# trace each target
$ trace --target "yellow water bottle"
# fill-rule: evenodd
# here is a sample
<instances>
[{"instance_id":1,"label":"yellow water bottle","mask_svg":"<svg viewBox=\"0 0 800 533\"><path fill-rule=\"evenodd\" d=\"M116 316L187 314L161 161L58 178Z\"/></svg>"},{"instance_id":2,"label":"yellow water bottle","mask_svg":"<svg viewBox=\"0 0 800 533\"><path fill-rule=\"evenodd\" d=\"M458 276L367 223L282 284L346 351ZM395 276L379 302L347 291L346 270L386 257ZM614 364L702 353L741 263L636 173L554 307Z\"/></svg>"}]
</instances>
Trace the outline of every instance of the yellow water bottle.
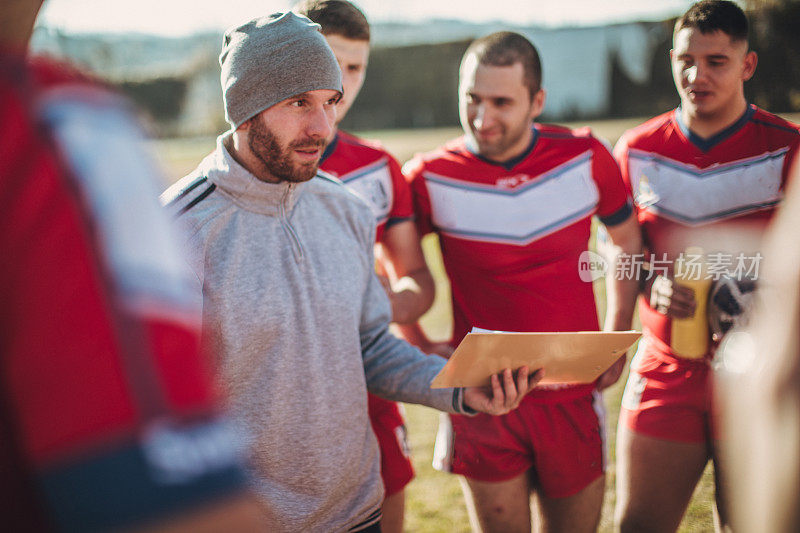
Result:
<instances>
[{"instance_id":1,"label":"yellow water bottle","mask_svg":"<svg viewBox=\"0 0 800 533\"><path fill-rule=\"evenodd\" d=\"M706 354L709 348L709 330L707 316L707 304L709 292L712 283L711 279L707 279L707 268L703 255L703 249L696 247L689 247L675 263L674 280L676 284L693 289L696 303L695 311L692 317L681 319L672 318L671 331L671 347L678 356L691 359L701 358Z\"/></svg>"}]
</instances>

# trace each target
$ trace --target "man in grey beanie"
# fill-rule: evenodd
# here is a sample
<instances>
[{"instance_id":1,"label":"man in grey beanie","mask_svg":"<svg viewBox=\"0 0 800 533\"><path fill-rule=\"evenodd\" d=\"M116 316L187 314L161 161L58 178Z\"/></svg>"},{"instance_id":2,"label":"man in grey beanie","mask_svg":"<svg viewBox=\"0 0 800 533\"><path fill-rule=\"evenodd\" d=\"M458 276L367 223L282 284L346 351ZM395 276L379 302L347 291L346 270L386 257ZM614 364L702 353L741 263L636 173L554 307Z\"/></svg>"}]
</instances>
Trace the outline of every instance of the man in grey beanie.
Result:
<instances>
[{"instance_id":1,"label":"man in grey beanie","mask_svg":"<svg viewBox=\"0 0 800 533\"><path fill-rule=\"evenodd\" d=\"M218 139L217 147L194 171L164 193L163 199L188 227L194 269L202 287L205 334L214 345L219 375L239 432L240 443L249 453L252 485L261 498L270 531L379 531L382 494L378 447L367 416L367 390L389 399L427 405L447 412L503 414L515 408L538 378L522 366L515 379L510 370L492 378L491 388L429 389L430 382L443 366L444 359L427 356L389 333L390 305L374 271L373 249L375 224L370 208L335 179L317 173L318 162L335 123L336 104L341 96L341 80L337 62L316 24L291 12L257 19L226 32L220 57L226 117L232 128Z\"/></svg>"}]
</instances>

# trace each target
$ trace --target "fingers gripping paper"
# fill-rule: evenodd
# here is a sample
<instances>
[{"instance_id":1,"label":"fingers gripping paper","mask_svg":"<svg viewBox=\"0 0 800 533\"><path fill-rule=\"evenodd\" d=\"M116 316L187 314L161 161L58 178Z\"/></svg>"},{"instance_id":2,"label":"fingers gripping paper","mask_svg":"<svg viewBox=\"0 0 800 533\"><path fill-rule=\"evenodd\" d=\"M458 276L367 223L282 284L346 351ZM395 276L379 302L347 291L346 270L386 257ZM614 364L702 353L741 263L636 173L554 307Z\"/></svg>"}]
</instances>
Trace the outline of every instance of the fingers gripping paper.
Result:
<instances>
[{"instance_id":1,"label":"fingers gripping paper","mask_svg":"<svg viewBox=\"0 0 800 533\"><path fill-rule=\"evenodd\" d=\"M491 375L508 368L514 370L527 365L531 371L541 368L545 369L545 375L540 384L591 383L625 353L642 334L635 331L609 332L592 332L523 333L509 332L471 332L464 338L444 367L432 382L431 388L439 388L489 385Z\"/></svg>"}]
</instances>

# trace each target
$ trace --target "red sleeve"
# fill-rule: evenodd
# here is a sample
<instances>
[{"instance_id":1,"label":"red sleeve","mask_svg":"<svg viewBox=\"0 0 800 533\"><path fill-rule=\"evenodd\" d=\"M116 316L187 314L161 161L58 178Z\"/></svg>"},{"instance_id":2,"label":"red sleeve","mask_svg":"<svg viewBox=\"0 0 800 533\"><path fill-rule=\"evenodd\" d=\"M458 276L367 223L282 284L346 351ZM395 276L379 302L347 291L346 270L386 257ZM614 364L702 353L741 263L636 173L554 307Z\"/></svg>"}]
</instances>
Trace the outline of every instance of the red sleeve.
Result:
<instances>
[{"instance_id":1,"label":"red sleeve","mask_svg":"<svg viewBox=\"0 0 800 533\"><path fill-rule=\"evenodd\" d=\"M595 140L592 164L592 175L598 187L600 195L597 214L601 221L608 226L616 225L626 220L633 211L630 190L625 184L621 176L619 167L607 148L601 143Z\"/></svg>"},{"instance_id":2,"label":"red sleeve","mask_svg":"<svg viewBox=\"0 0 800 533\"><path fill-rule=\"evenodd\" d=\"M144 155L129 136L133 122L111 94L78 84L64 85L58 96L4 76L0 77L0 102L4 124L0 134L0 241L0 302L0 401L13 429L14 449L34 480L51 521L63 530L108 529L121 527L242 489L242 478L230 437L218 421L208 368L199 356L199 308L178 296L182 289L164 292L165 285L180 284L178 248L158 246L171 230L156 216L158 187L153 174L132 163ZM189 462L164 459L178 450Z\"/></svg>"},{"instance_id":3,"label":"red sleeve","mask_svg":"<svg viewBox=\"0 0 800 533\"><path fill-rule=\"evenodd\" d=\"M388 157L388 165L393 187L393 202L387 223L387 227L400 222L413 219L414 213L413 202L410 188L402 172L399 164L395 158L390 155Z\"/></svg>"},{"instance_id":4,"label":"red sleeve","mask_svg":"<svg viewBox=\"0 0 800 533\"><path fill-rule=\"evenodd\" d=\"M423 175L424 165L423 161L420 157L416 157L405 164L403 168L407 180L409 184L413 201L413 205L418 232L422 236L433 231L433 227L431 219L431 205L429 196Z\"/></svg>"}]
</instances>

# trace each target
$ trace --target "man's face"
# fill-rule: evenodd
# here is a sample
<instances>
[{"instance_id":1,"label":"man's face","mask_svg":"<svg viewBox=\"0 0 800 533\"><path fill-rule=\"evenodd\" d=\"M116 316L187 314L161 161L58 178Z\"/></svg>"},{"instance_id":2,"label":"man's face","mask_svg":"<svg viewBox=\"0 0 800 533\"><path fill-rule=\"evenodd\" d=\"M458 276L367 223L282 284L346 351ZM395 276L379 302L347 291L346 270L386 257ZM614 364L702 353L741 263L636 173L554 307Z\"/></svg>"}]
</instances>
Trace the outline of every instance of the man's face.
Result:
<instances>
[{"instance_id":1,"label":"man's face","mask_svg":"<svg viewBox=\"0 0 800 533\"><path fill-rule=\"evenodd\" d=\"M316 174L320 159L334 126L336 117L336 105L339 99L339 92L332 90L315 90L284 100L255 116L246 123L247 135L246 143L249 159L256 168L252 169L254 175L267 182L301 182L309 180Z\"/></svg>"},{"instance_id":2,"label":"man's face","mask_svg":"<svg viewBox=\"0 0 800 533\"><path fill-rule=\"evenodd\" d=\"M544 103L544 91L540 90L532 100L528 87L524 84L523 67L521 63L515 63L510 66L496 66L480 64L474 56L470 54L463 63L460 74L459 93L459 112L462 126L466 135L474 141L481 155L493 160L504 161L521 154L529 144L531 136L531 122L541 113Z\"/></svg>"},{"instance_id":3,"label":"man's face","mask_svg":"<svg viewBox=\"0 0 800 533\"><path fill-rule=\"evenodd\" d=\"M740 112L738 103L744 102L743 83L753 75L757 61L756 53L748 51L746 41L733 41L728 35L721 31L704 34L696 28L683 28L675 36L673 49L670 54L674 81L681 99L681 105L690 117L712 120L732 111Z\"/></svg>"},{"instance_id":4,"label":"man's face","mask_svg":"<svg viewBox=\"0 0 800 533\"><path fill-rule=\"evenodd\" d=\"M326 40L334 53L339 64L342 74L343 96L337 107L337 125L345 116L360 91L364 81L369 55L370 48L369 41L350 39L340 35L326 35Z\"/></svg>"}]
</instances>

